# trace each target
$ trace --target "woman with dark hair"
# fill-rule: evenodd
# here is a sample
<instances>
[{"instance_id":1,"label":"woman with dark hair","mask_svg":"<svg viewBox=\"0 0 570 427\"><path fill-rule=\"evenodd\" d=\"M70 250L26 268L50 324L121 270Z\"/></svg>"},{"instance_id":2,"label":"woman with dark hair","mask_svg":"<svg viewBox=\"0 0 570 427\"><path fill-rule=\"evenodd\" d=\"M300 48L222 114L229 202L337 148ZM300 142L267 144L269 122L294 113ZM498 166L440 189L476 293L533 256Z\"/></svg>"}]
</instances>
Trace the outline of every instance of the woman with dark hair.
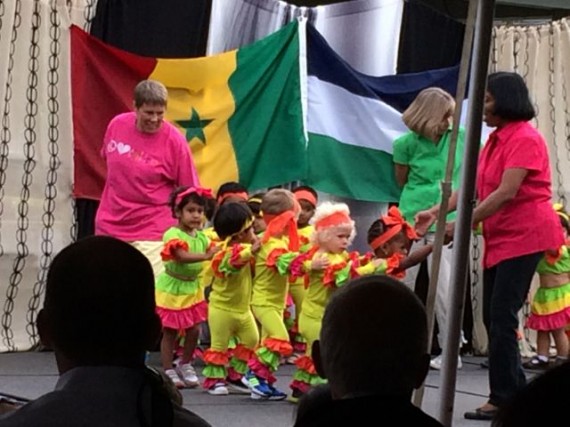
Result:
<instances>
[{"instance_id":1,"label":"woman with dark hair","mask_svg":"<svg viewBox=\"0 0 570 427\"><path fill-rule=\"evenodd\" d=\"M564 239L560 222L552 208L551 176L547 145L542 135L528 121L536 116L524 80L518 74L507 72L489 74L484 103L484 120L488 126L496 128L490 136L480 155L476 187L479 202L473 212L473 225L478 226L481 222L485 247L483 263L484 272L483 285L483 316L489 339L489 372L490 394L488 402L471 412L464 413L467 419L492 419L499 407L504 405L526 382L516 336L518 325L518 312L522 308L538 263L546 250L557 248L563 243ZM416 226L419 233L424 232L436 220L439 206L435 206L416 215ZM457 192L450 197L449 210L455 210L457 201ZM447 223L447 235L453 237L454 223Z\"/></svg>"}]
</instances>

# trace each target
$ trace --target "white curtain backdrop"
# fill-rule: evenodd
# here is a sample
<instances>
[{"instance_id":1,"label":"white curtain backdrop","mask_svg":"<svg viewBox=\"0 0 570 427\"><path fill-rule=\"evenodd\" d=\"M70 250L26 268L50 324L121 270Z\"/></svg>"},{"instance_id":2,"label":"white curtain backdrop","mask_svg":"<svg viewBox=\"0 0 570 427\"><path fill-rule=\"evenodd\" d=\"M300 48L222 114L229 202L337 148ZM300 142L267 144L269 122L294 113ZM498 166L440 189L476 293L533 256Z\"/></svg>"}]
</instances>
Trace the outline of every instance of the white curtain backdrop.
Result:
<instances>
[{"instance_id":1,"label":"white curtain backdrop","mask_svg":"<svg viewBox=\"0 0 570 427\"><path fill-rule=\"evenodd\" d=\"M47 267L54 254L72 240L74 231L73 204L71 199L73 142L72 137L68 26L73 23L84 28L94 12L95 1L10 0L1 2L0 13L0 290L0 351L27 350L36 343L35 316L40 305Z\"/></svg>"},{"instance_id":2,"label":"white curtain backdrop","mask_svg":"<svg viewBox=\"0 0 570 427\"><path fill-rule=\"evenodd\" d=\"M311 8L294 6L282 1L272 0L213 0L207 49L208 54L218 53L237 48L263 38L300 16L306 17L309 23L313 24L337 53L357 70L367 74L381 76L395 73L397 60L398 45L404 0L357 0Z\"/></svg>"},{"instance_id":3,"label":"white curtain backdrop","mask_svg":"<svg viewBox=\"0 0 570 427\"><path fill-rule=\"evenodd\" d=\"M551 164L554 201L561 201L569 210L570 184L570 28L567 18L538 26L500 26L494 28L491 48L490 71L510 71L519 73L525 79L539 115L534 122L548 142ZM472 287L472 300L474 304L475 328L475 348L482 353L486 352L487 340L482 323L482 286ZM528 303L520 314L520 329L522 338L520 344L523 355L530 356L535 348L535 333L523 327L530 310ZM475 274L481 279L480 267L474 266ZM538 284L535 277L529 301ZM480 241L478 247L482 247Z\"/></svg>"}]
</instances>

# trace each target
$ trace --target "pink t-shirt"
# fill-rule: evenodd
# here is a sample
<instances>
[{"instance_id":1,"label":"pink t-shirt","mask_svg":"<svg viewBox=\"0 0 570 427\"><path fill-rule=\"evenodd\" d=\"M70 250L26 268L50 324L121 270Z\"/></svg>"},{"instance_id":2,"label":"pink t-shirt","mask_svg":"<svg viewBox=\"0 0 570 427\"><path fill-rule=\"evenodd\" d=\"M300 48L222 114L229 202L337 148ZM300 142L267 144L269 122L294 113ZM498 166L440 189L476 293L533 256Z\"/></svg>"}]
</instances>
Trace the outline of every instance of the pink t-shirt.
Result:
<instances>
[{"instance_id":1,"label":"pink t-shirt","mask_svg":"<svg viewBox=\"0 0 570 427\"><path fill-rule=\"evenodd\" d=\"M165 121L157 133L151 134L140 132L135 125L136 116L134 112L117 115L108 125L101 153L106 160L107 176L95 222L95 234L108 235L127 241L161 241L163 233L176 222L168 205L168 197L177 186L199 185L199 181L188 144L183 135L171 124Z\"/></svg>"},{"instance_id":2,"label":"pink t-shirt","mask_svg":"<svg viewBox=\"0 0 570 427\"><path fill-rule=\"evenodd\" d=\"M546 142L536 129L529 122L514 122L496 130L491 134L480 155L477 179L478 200L483 200L499 186L504 172L510 168L521 168L529 170L515 197L497 212L483 221L483 233L485 248L483 264L485 268L490 268L502 261L516 257L559 247L564 241L562 229L559 218L553 210L550 167Z\"/></svg>"}]
</instances>

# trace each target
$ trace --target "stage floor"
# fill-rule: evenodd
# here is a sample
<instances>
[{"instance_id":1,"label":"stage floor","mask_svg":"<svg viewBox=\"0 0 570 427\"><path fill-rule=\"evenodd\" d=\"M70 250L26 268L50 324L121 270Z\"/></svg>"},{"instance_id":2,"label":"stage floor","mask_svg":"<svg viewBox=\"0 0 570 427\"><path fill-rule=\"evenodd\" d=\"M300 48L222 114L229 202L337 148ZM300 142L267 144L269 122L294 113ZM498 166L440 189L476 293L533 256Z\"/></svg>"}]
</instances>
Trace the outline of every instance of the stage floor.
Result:
<instances>
[{"instance_id":1,"label":"stage floor","mask_svg":"<svg viewBox=\"0 0 570 427\"><path fill-rule=\"evenodd\" d=\"M253 401L244 395L212 396L201 389L182 390L184 405L204 418L214 426L258 426L270 425L277 427L291 426L293 421L295 405L286 401L278 402L267 402ZM57 378L57 370L52 352L25 352L21 353L0 353L0 392L33 399L53 389ZM453 426L469 426L488 425L489 422L464 420L463 412L471 410L485 401L488 391L487 369L481 368L482 357L463 357L463 368L458 371L454 408ZM440 395L439 386L440 376L437 371L430 371L426 384L423 409L432 415L438 416ZM278 372L278 387L285 391L289 391L287 387L295 367L288 365L283 365ZM149 361L151 365L158 365L158 354L152 353Z\"/></svg>"}]
</instances>

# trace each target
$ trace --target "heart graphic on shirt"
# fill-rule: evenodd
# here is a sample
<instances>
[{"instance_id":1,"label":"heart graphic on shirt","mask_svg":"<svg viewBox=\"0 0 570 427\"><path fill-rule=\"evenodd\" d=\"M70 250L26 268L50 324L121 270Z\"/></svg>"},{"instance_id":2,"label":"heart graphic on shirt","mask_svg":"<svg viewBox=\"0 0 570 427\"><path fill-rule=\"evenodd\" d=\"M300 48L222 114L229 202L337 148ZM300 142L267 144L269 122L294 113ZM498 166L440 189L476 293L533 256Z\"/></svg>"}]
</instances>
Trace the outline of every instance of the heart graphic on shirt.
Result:
<instances>
[{"instance_id":1,"label":"heart graphic on shirt","mask_svg":"<svg viewBox=\"0 0 570 427\"><path fill-rule=\"evenodd\" d=\"M117 152L118 150L119 154L123 154L127 153L131 150L131 146L129 144L125 144L121 142L120 141L117 145Z\"/></svg>"}]
</instances>

